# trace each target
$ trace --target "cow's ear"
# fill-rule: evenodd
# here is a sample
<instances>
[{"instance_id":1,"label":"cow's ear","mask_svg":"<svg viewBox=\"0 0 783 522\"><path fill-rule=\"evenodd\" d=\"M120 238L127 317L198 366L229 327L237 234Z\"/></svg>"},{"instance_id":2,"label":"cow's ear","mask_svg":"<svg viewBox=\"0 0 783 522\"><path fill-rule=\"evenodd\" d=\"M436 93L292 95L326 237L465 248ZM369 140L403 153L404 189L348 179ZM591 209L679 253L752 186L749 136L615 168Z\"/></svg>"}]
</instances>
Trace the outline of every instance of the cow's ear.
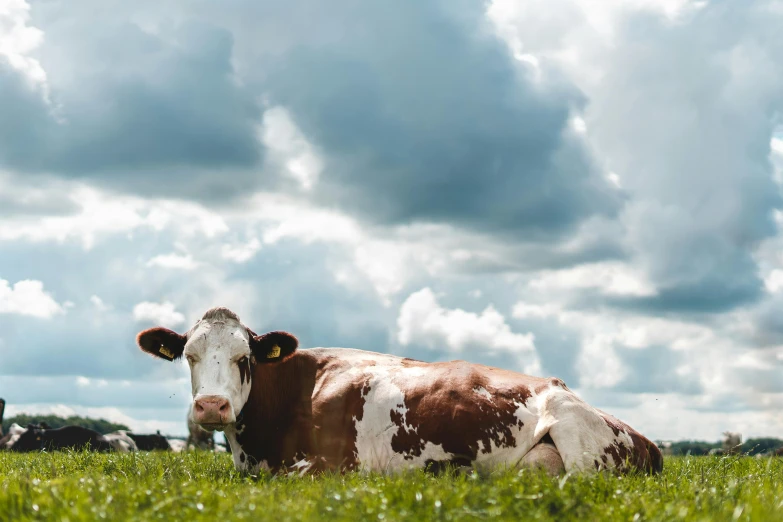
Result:
<instances>
[{"instance_id":1,"label":"cow's ear","mask_svg":"<svg viewBox=\"0 0 783 522\"><path fill-rule=\"evenodd\" d=\"M276 331L257 336L250 335L250 347L254 358L257 363L265 363L281 361L293 353L298 348L298 341L296 337L289 333L280 331Z\"/></svg>"},{"instance_id":2,"label":"cow's ear","mask_svg":"<svg viewBox=\"0 0 783 522\"><path fill-rule=\"evenodd\" d=\"M156 327L144 331L138 334L137 339L138 346L145 352L157 357L172 361L181 357L187 340L186 336L178 334L171 330L161 327Z\"/></svg>"}]
</instances>

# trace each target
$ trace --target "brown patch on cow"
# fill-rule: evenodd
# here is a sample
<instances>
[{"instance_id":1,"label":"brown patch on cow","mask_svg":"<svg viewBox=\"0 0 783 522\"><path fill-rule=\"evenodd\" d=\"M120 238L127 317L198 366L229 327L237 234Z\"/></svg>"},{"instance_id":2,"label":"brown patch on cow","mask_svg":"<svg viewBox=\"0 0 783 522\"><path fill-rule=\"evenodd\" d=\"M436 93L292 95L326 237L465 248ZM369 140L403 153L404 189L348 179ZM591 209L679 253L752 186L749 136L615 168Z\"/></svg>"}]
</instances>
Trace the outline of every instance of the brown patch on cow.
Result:
<instances>
[{"instance_id":1,"label":"brown patch on cow","mask_svg":"<svg viewBox=\"0 0 783 522\"><path fill-rule=\"evenodd\" d=\"M663 468L663 457L658 446L623 422L599 410L606 423L612 430L616 438L621 433L626 434L631 439L633 446L629 448L622 441L617 441L603 450L608 454L613 458L617 468L624 472L628 466L653 474L661 472Z\"/></svg>"},{"instance_id":2,"label":"brown patch on cow","mask_svg":"<svg viewBox=\"0 0 783 522\"><path fill-rule=\"evenodd\" d=\"M349 376L345 371L344 362L332 357L316 357L308 351L296 351L288 359L276 364L257 364L253 369L251 392L243 411L243 418L237 425L237 441L251 463L256 464L265 460L272 471L284 471L303 459L309 463L304 469L310 472L329 470L352 470L358 466L356 443L356 420L362 420L366 393L369 391L368 376Z\"/></svg>"},{"instance_id":3,"label":"brown patch on cow","mask_svg":"<svg viewBox=\"0 0 783 522\"><path fill-rule=\"evenodd\" d=\"M251 463L255 464L264 461L274 470L294 463L312 452L312 393L315 383L316 368L310 357L294 357L277 364L257 364L252 370L251 388L248 400L243 408L243 418L237 425L237 441Z\"/></svg>"},{"instance_id":4,"label":"brown patch on cow","mask_svg":"<svg viewBox=\"0 0 783 522\"><path fill-rule=\"evenodd\" d=\"M524 404L531 395L531 386L519 377L540 380L501 370L459 361L444 363L423 363L415 361L403 361L403 367L425 366L428 371L426 378L409 383L391 373L391 381L404 392L405 415L395 409L390 411L391 420L398 428L391 441L392 449L407 459L420 456L427 443L439 445L462 465L474 461L479 453L490 453L493 443L497 447L515 447L517 443L512 429L524 425L515 415L520 403ZM476 393L478 387L489 391L490 397Z\"/></svg>"}]
</instances>

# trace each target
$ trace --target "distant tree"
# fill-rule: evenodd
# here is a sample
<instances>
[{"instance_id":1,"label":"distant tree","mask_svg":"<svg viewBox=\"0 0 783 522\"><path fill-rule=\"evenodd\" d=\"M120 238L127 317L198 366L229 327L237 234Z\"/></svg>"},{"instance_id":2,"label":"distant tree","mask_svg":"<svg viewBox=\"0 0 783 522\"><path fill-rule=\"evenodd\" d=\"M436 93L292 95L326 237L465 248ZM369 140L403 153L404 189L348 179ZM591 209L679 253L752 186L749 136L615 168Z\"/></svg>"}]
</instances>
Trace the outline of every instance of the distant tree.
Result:
<instances>
[{"instance_id":1,"label":"distant tree","mask_svg":"<svg viewBox=\"0 0 783 522\"><path fill-rule=\"evenodd\" d=\"M696 456L703 455L707 455L712 448L721 448L721 441L712 442L688 440L680 441L672 442L671 449L674 456L691 455Z\"/></svg>"},{"instance_id":2,"label":"distant tree","mask_svg":"<svg viewBox=\"0 0 783 522\"><path fill-rule=\"evenodd\" d=\"M671 444L672 455L679 456L691 455L694 456L707 455L713 449L721 449L722 443L721 441L710 442L702 441L684 440L686 441L676 441ZM756 455L757 454L771 452L778 448L783 447L783 440L775 438L759 438L757 439L749 439L740 446L740 454Z\"/></svg>"},{"instance_id":3,"label":"distant tree","mask_svg":"<svg viewBox=\"0 0 783 522\"><path fill-rule=\"evenodd\" d=\"M6 433L11 424L16 423L25 428L29 424L37 424L44 422L53 428L59 428L64 426L75 425L91 429L103 434L109 433L118 430L129 430L129 428L123 424L113 423L103 419L95 419L77 416L72 416L65 418L53 415L32 415L20 414L3 420L2 425L4 431Z\"/></svg>"},{"instance_id":4,"label":"distant tree","mask_svg":"<svg viewBox=\"0 0 783 522\"><path fill-rule=\"evenodd\" d=\"M744 454L756 455L757 454L769 453L779 448L783 447L783 440L775 438L758 438L754 439L749 439L742 444L741 451Z\"/></svg>"}]
</instances>

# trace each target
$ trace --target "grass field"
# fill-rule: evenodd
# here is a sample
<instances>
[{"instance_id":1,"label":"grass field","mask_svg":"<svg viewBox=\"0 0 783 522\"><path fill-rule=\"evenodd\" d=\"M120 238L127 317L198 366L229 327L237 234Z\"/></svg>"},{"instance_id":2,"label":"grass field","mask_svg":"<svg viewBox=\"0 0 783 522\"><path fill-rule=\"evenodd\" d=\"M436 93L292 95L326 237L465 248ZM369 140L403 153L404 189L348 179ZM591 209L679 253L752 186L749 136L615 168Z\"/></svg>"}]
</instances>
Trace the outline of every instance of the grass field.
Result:
<instances>
[{"instance_id":1,"label":"grass field","mask_svg":"<svg viewBox=\"0 0 783 522\"><path fill-rule=\"evenodd\" d=\"M241 476L234 471L228 455L202 452L184 454L152 453L102 455L86 453L18 454L2 452L0 458L0 521L53 520L74 521L89 520L211 520L455 520L609 520L628 521L653 520L743 520L766 521L783 520L783 458L722 457L668 458L663 476L616 477L612 475L574 476L552 479L533 472L496 471L488 475L464 474L434 476L420 472L394 476L349 474L309 477L264 475L256 479Z\"/></svg>"}]
</instances>

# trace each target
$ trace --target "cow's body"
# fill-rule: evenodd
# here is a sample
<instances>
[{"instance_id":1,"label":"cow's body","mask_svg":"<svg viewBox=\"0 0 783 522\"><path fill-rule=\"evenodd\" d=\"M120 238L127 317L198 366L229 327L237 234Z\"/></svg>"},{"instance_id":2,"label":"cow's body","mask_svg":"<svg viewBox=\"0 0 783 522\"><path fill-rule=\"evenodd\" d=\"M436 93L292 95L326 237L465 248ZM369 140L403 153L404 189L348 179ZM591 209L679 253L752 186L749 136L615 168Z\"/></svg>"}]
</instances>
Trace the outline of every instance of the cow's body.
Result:
<instances>
[{"instance_id":1,"label":"cow's body","mask_svg":"<svg viewBox=\"0 0 783 522\"><path fill-rule=\"evenodd\" d=\"M322 348L298 351L282 364L255 366L250 395L236 426L225 430L237 468L253 472L257 467L280 468L300 461L315 469L352 469L390 471L448 463L465 466L518 465L553 444L566 470L606 468L660 470L662 461L658 447L625 424L585 404L558 379L544 379L465 362L429 363L358 350Z\"/></svg>"},{"instance_id":2,"label":"cow's body","mask_svg":"<svg viewBox=\"0 0 783 522\"><path fill-rule=\"evenodd\" d=\"M185 447L189 449L196 449L214 451L215 449L214 436L213 432L207 431L203 429L188 417L187 422L189 434L186 443Z\"/></svg>"},{"instance_id":3,"label":"cow's body","mask_svg":"<svg viewBox=\"0 0 783 522\"><path fill-rule=\"evenodd\" d=\"M447 464L462 466L542 466L550 472L603 469L661 471L663 458L656 445L622 422L586 404L558 379L534 377L462 361L430 363L354 349L320 348L297 351L297 340L286 332L273 332L259 336L244 326L233 312L220 308L210 310L186 335L160 327L142 331L136 340L143 351L170 361L185 356L190 364L193 399L190 419L204 428L224 430L237 468L251 473L262 467L277 470L293 465L310 470L360 470L391 471Z\"/></svg>"},{"instance_id":4,"label":"cow's body","mask_svg":"<svg viewBox=\"0 0 783 522\"><path fill-rule=\"evenodd\" d=\"M44 429L36 425L30 425L26 431L21 434L10 449L17 452L52 451L70 449L80 450L85 449L104 452L113 451L113 447L103 436L96 431L78 426L67 426L56 429Z\"/></svg>"}]
</instances>

